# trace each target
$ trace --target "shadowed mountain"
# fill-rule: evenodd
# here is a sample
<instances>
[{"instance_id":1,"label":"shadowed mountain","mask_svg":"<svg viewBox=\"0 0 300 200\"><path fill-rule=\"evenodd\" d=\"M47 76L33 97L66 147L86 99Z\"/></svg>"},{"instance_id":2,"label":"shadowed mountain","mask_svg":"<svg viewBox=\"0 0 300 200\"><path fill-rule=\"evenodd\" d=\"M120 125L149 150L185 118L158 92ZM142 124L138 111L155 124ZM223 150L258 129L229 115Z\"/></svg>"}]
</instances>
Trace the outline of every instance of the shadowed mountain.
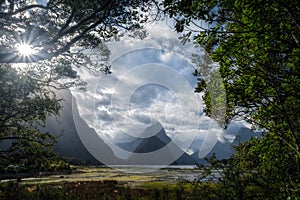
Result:
<instances>
[{"instance_id":1,"label":"shadowed mountain","mask_svg":"<svg viewBox=\"0 0 300 200\"><path fill-rule=\"evenodd\" d=\"M75 162L80 162L88 164L100 164L86 149L82 143L78 135L74 122L72 108L72 96L70 92L66 90L57 92L58 98L64 99L61 103L62 109L59 117L47 117L46 127L41 130L46 131L56 135L60 135L58 138L58 142L54 145L55 151L57 154L68 160L71 160ZM84 122L81 123L84 124Z\"/></svg>"},{"instance_id":2,"label":"shadowed mountain","mask_svg":"<svg viewBox=\"0 0 300 200\"><path fill-rule=\"evenodd\" d=\"M139 138L131 136L128 135L124 133L126 136L126 141L130 141L128 142L120 142L116 144L116 145L125 150L130 152L139 153L146 153L155 151L162 148L170 142L171 140L166 134L163 128L158 132L158 133L150 137L146 138Z\"/></svg>"},{"instance_id":3,"label":"shadowed mountain","mask_svg":"<svg viewBox=\"0 0 300 200\"><path fill-rule=\"evenodd\" d=\"M159 150L165 147L165 149L164 153L167 153L164 155L169 157L168 158L173 157L175 161L171 161L170 164L177 165L192 165L196 163L196 160L181 150L178 146L174 144L170 144L171 140L166 134L164 129L162 128L158 133L150 137L146 138L137 138L129 136L128 135L126 141L130 140L130 142L118 143L116 145L125 150L130 152L137 153L145 153L154 152ZM173 152L182 152L178 154L173 154ZM154 161L152 159L151 163L156 161ZM160 160L156 163L159 164ZM128 138L131 137L130 139ZM179 157L177 156L180 155Z\"/></svg>"},{"instance_id":4,"label":"shadowed mountain","mask_svg":"<svg viewBox=\"0 0 300 200\"><path fill-rule=\"evenodd\" d=\"M243 127L241 127L233 142L226 141L223 143L218 141L211 151L204 157L207 158L208 158L215 154L217 159L227 159L235 152L234 147L241 143L248 141L252 138L250 137L260 137L261 135L261 133L252 131L250 129ZM198 163L201 164L208 164L205 160L204 158L199 158L198 156L199 152L197 151L190 156L197 160Z\"/></svg>"}]
</instances>

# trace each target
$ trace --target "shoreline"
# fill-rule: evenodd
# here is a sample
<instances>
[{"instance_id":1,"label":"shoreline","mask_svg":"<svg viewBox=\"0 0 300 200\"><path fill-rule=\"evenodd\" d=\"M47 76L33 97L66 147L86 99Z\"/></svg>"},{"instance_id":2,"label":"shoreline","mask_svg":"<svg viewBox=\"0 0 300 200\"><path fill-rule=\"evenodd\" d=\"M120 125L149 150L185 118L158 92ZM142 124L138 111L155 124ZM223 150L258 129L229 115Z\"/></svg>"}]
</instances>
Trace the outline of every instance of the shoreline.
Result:
<instances>
[{"instance_id":1,"label":"shoreline","mask_svg":"<svg viewBox=\"0 0 300 200\"><path fill-rule=\"evenodd\" d=\"M158 168L140 168L129 166L125 166L117 168L98 166L84 166L86 167L78 166L72 166L71 170L67 170L55 172L22 173L2 175L1 176L0 184L7 182L17 181L23 184L40 183L47 183L62 182L66 181L70 182L79 181L100 181L109 180L121 182L126 183L131 183L136 184L143 183L149 181L160 181L168 183L172 183L184 180L188 181L192 181L197 178L201 171L201 170L193 168L178 168L174 167Z\"/></svg>"}]
</instances>

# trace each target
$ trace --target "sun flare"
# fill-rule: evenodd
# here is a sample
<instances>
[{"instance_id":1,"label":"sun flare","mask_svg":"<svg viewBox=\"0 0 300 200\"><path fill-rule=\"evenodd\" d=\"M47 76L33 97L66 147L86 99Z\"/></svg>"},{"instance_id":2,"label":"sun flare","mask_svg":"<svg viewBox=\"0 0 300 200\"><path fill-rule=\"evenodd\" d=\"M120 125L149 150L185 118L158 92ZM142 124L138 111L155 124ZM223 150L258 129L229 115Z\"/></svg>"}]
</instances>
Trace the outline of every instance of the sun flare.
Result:
<instances>
[{"instance_id":1,"label":"sun flare","mask_svg":"<svg viewBox=\"0 0 300 200\"><path fill-rule=\"evenodd\" d=\"M29 56L35 53L35 49L30 45L26 43L23 43L19 44L16 46L19 53L23 56Z\"/></svg>"}]
</instances>

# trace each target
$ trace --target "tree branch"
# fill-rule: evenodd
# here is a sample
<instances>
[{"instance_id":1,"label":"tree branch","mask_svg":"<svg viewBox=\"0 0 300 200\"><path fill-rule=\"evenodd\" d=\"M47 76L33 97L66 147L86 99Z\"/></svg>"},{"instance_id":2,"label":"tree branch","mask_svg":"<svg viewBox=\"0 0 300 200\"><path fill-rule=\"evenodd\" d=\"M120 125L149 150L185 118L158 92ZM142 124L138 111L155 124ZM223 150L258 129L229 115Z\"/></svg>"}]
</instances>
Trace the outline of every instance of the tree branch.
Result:
<instances>
[{"instance_id":1,"label":"tree branch","mask_svg":"<svg viewBox=\"0 0 300 200\"><path fill-rule=\"evenodd\" d=\"M4 12L0 13L0 17L2 18L3 16L3 18L15 15L28 10L35 8L37 8L49 10L50 8L47 6L40 5L38 4L34 4L36 5L32 5L26 6L22 8L15 10L17 11L9 12Z\"/></svg>"}]
</instances>

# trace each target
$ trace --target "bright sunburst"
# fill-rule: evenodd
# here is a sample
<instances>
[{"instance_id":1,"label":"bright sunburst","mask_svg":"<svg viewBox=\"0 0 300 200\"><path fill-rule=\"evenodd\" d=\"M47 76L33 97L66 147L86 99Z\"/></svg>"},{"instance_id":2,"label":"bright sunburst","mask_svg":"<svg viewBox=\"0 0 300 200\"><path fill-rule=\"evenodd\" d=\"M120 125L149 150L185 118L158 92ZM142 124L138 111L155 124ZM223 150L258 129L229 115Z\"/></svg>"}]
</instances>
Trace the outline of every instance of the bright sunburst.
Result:
<instances>
[{"instance_id":1,"label":"bright sunburst","mask_svg":"<svg viewBox=\"0 0 300 200\"><path fill-rule=\"evenodd\" d=\"M20 43L22 44L18 44L16 47L19 53L23 56L29 56L35 53L36 52L34 48L30 45L26 43Z\"/></svg>"}]
</instances>

